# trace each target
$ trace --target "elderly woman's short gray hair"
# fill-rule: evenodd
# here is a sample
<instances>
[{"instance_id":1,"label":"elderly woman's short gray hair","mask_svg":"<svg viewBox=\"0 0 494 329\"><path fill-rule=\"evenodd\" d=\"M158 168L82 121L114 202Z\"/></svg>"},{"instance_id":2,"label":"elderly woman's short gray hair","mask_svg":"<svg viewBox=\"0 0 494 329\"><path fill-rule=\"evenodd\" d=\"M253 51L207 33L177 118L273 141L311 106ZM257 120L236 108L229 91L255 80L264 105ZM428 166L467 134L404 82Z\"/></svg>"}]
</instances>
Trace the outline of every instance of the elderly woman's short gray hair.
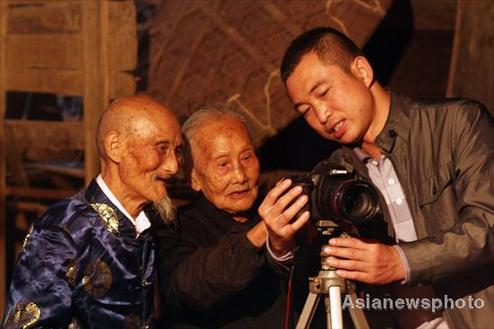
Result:
<instances>
[{"instance_id":1,"label":"elderly woman's short gray hair","mask_svg":"<svg viewBox=\"0 0 494 329\"><path fill-rule=\"evenodd\" d=\"M252 140L248 126L244 117L240 114L227 108L221 103L201 107L200 109L192 114L182 125L182 131L185 137L185 146L183 169L187 179L190 180L190 173L193 166L194 165L191 147L195 142L194 138L203 126L204 126L209 122L234 119L239 121L245 125L250 140Z\"/></svg>"},{"instance_id":2,"label":"elderly woman's short gray hair","mask_svg":"<svg viewBox=\"0 0 494 329\"><path fill-rule=\"evenodd\" d=\"M182 131L185 136L190 142L196 134L199 128L205 124L206 122L223 120L226 119L234 119L238 120L244 124L248 128L245 118L242 115L227 108L221 103L209 105L201 108L190 116L182 125ZM249 133L249 139L250 137L250 131Z\"/></svg>"}]
</instances>

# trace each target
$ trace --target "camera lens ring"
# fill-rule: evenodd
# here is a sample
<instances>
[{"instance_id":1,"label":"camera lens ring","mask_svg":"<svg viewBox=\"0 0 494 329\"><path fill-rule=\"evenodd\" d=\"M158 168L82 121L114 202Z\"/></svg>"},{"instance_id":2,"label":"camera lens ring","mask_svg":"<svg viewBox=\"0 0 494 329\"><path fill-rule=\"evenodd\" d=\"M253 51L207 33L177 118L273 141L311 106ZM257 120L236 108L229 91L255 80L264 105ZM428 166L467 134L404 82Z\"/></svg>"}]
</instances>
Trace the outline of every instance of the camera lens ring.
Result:
<instances>
[{"instance_id":1,"label":"camera lens ring","mask_svg":"<svg viewBox=\"0 0 494 329\"><path fill-rule=\"evenodd\" d=\"M343 182L336 187L330 197L331 205L331 212L340 220L354 224L361 224L371 220L380 212L379 201L379 197L375 189L367 181L356 179L351 179Z\"/></svg>"},{"instance_id":2,"label":"camera lens ring","mask_svg":"<svg viewBox=\"0 0 494 329\"><path fill-rule=\"evenodd\" d=\"M375 189L368 182L361 180L354 180L356 181L344 183L344 192L339 196L340 198L341 211L345 219L350 221L355 224L361 224L370 221L379 211L379 197Z\"/></svg>"}]
</instances>

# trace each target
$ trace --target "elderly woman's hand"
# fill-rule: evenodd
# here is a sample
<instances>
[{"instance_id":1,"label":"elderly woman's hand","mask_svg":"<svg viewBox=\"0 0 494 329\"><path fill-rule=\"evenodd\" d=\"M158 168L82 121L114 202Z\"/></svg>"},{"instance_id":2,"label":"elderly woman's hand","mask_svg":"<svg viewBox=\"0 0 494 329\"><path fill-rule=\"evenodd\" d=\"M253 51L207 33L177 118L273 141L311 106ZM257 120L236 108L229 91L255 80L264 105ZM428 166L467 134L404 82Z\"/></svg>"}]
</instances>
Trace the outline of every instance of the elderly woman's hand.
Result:
<instances>
[{"instance_id":1,"label":"elderly woman's hand","mask_svg":"<svg viewBox=\"0 0 494 329\"><path fill-rule=\"evenodd\" d=\"M286 179L279 182L267 195L258 209L259 214L263 219L267 229L271 251L277 256L282 256L291 251L293 247L296 232L302 228L309 218L309 212L305 211L296 218L294 218L307 202L309 198L305 195L300 195L303 189L299 186L295 186L286 192L292 183L290 179Z\"/></svg>"}]
</instances>

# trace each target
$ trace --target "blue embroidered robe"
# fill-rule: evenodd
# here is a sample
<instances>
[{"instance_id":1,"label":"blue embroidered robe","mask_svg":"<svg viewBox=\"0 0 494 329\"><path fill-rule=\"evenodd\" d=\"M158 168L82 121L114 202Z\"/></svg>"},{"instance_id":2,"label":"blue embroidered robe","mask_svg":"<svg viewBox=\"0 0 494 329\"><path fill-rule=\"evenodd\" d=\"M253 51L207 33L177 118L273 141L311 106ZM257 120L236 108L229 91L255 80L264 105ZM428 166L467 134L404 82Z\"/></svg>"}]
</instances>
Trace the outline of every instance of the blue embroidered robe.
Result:
<instances>
[{"instance_id":1,"label":"blue embroidered robe","mask_svg":"<svg viewBox=\"0 0 494 329\"><path fill-rule=\"evenodd\" d=\"M152 237L149 229L137 236L134 225L106 196L94 179L87 190L51 206L43 216L33 224L26 239L12 278L4 321L4 328L145 328L149 326L152 306L152 286L155 254Z\"/></svg>"}]
</instances>

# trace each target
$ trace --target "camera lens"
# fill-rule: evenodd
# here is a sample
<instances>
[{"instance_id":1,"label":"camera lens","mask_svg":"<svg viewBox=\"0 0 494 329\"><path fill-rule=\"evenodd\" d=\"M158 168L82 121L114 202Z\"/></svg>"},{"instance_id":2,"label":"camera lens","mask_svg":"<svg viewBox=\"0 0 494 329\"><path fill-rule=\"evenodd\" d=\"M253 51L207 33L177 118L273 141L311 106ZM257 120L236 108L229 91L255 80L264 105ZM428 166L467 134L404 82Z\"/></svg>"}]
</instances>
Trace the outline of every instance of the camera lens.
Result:
<instances>
[{"instance_id":1,"label":"camera lens","mask_svg":"<svg viewBox=\"0 0 494 329\"><path fill-rule=\"evenodd\" d=\"M345 190L341 197L342 209L344 216L353 222L359 224L372 219L376 213L378 205L378 200L377 195L374 190L367 185L367 183L361 181L356 183L347 185Z\"/></svg>"},{"instance_id":2,"label":"camera lens","mask_svg":"<svg viewBox=\"0 0 494 329\"><path fill-rule=\"evenodd\" d=\"M361 224L372 220L379 211L379 198L377 193L373 187L368 183L362 180L356 179L351 179L335 180L328 176L324 178L320 185L318 200L318 205L323 217L332 219L345 221L354 224Z\"/></svg>"}]
</instances>

